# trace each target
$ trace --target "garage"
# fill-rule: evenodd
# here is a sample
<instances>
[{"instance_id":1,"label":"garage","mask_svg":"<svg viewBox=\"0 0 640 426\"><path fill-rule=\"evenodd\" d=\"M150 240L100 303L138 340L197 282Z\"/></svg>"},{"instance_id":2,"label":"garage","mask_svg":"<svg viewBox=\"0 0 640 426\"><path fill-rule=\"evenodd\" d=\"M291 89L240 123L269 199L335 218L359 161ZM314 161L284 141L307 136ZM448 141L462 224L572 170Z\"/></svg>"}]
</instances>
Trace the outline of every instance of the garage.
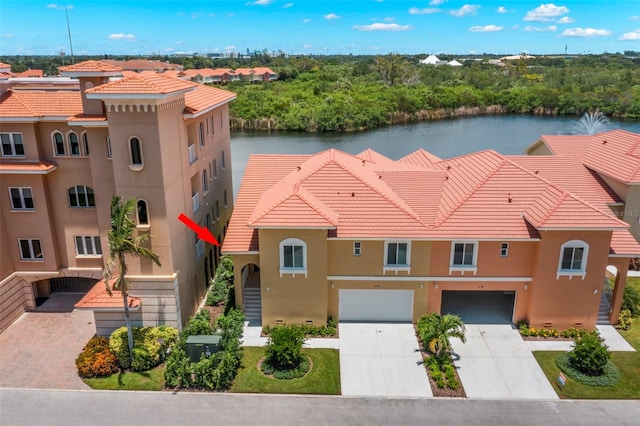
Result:
<instances>
[{"instance_id":1,"label":"garage","mask_svg":"<svg viewBox=\"0 0 640 426\"><path fill-rule=\"evenodd\" d=\"M511 324L513 321L513 315L515 300L515 291L442 291L441 314L451 313L460 316L463 321L468 324Z\"/></svg>"},{"instance_id":2,"label":"garage","mask_svg":"<svg viewBox=\"0 0 640 426\"><path fill-rule=\"evenodd\" d=\"M348 321L354 322L358 321L363 322L411 322L413 318L413 290L339 290L339 318L341 322Z\"/></svg>"}]
</instances>

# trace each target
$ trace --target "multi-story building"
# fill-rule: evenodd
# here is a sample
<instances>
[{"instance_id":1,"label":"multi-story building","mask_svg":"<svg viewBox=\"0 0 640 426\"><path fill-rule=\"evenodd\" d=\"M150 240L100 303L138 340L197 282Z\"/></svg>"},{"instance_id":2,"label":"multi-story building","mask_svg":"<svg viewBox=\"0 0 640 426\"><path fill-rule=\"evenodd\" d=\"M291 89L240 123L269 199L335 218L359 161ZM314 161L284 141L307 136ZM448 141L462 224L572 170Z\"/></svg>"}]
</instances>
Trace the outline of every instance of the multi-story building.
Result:
<instances>
[{"instance_id":1,"label":"multi-story building","mask_svg":"<svg viewBox=\"0 0 640 426\"><path fill-rule=\"evenodd\" d=\"M206 226L219 241L223 240L233 206L228 103L236 97L233 93L149 72L122 78L122 69L95 60L60 68L61 75L77 79L75 89L38 90L33 81L27 89L11 88L11 79L1 81L0 114L2 149L0 160L0 246L2 250L0 265L1 324L3 329L26 310L34 307L37 298L47 296L53 291L72 288L90 292L76 305L80 309L94 309L98 334L106 334L123 324L122 297L109 297L100 279L108 251L106 234L110 226L110 202L114 194L136 201L137 232L149 234L147 246L159 255L162 267L144 259L128 258L132 319L135 324L151 325L161 323L180 327L194 311L206 291L206 284L213 275L219 255L218 248L201 241L176 218L183 213L202 226Z\"/></svg>"},{"instance_id":2,"label":"multi-story building","mask_svg":"<svg viewBox=\"0 0 640 426\"><path fill-rule=\"evenodd\" d=\"M395 162L369 149L355 156L334 149L311 155L252 155L247 166L222 252L234 255L236 302L244 308L248 318L267 324L290 323L324 324L330 316L341 321L416 321L421 315L432 312L461 314L465 320L514 323L525 320L535 327L575 327L594 328L597 322L617 323L630 258L640 254L640 246L628 231L630 225L618 219L608 206L621 201L615 193L581 165L560 157L504 156L491 150L443 160L421 149ZM618 274L612 296L603 298L606 265L617 266Z\"/></svg>"}]
</instances>

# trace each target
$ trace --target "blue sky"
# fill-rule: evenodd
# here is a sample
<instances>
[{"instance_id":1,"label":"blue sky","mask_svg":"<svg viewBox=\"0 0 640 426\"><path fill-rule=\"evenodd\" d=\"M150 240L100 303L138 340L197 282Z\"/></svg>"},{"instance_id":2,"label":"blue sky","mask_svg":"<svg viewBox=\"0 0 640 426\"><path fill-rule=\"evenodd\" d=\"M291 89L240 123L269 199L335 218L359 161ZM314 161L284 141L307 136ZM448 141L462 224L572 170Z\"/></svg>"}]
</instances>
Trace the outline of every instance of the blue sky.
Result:
<instances>
[{"instance_id":1,"label":"blue sky","mask_svg":"<svg viewBox=\"0 0 640 426\"><path fill-rule=\"evenodd\" d=\"M292 54L385 54L390 52L408 54L447 53L451 54L496 53L513 54L528 52L534 54L563 53L583 53L620 52L624 50L640 50L640 0L558 0L551 4L546 1L482 0L475 1L437 0L350 0L338 1L316 0L233 0L185 1L59 0L64 2L26 0L0 0L0 54L56 54L61 50L69 53L65 9L69 15L75 54L169 54L181 52L200 53L255 50L282 50Z\"/></svg>"}]
</instances>

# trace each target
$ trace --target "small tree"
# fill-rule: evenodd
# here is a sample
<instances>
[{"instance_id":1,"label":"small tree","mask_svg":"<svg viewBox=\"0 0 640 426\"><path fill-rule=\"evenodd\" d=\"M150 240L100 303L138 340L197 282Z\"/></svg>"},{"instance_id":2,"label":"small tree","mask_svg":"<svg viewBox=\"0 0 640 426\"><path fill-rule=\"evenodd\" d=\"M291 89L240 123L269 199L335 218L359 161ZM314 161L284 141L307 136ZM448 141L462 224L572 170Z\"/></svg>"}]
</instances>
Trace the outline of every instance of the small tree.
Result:
<instances>
[{"instance_id":1,"label":"small tree","mask_svg":"<svg viewBox=\"0 0 640 426\"><path fill-rule=\"evenodd\" d=\"M591 376L597 376L603 374L605 366L610 357L610 353L607 346L603 342L597 331L593 331L583 335L576 340L573 350L569 354L569 360L572 367L584 374Z\"/></svg>"},{"instance_id":2,"label":"small tree","mask_svg":"<svg viewBox=\"0 0 640 426\"><path fill-rule=\"evenodd\" d=\"M462 342L466 342L465 333L465 327L463 322L459 316L451 314L442 315L435 313L431 313L420 318L418 322L418 334L426 349L434 355L438 361L442 364L444 358L452 349L450 338L455 337L460 338Z\"/></svg>"},{"instance_id":3,"label":"small tree","mask_svg":"<svg viewBox=\"0 0 640 426\"><path fill-rule=\"evenodd\" d=\"M629 310L632 317L638 316L640 313L640 292L634 287L627 285L624 290L622 304L621 309Z\"/></svg>"},{"instance_id":4,"label":"small tree","mask_svg":"<svg viewBox=\"0 0 640 426\"><path fill-rule=\"evenodd\" d=\"M272 332L266 350L266 360L273 368L284 370L289 370L297 368L300 363L303 359L302 351L302 347L306 339L300 327L286 326L278 326Z\"/></svg>"}]
</instances>

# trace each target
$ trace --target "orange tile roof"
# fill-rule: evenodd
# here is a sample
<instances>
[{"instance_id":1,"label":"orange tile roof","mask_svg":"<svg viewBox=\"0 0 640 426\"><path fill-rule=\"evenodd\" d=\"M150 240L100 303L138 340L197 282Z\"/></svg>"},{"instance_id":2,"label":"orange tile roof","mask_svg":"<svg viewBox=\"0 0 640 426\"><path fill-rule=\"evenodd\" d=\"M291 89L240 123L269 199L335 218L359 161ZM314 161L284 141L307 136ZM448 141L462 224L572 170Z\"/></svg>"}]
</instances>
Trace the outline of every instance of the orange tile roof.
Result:
<instances>
[{"instance_id":1,"label":"orange tile roof","mask_svg":"<svg viewBox=\"0 0 640 426\"><path fill-rule=\"evenodd\" d=\"M46 174L57 169L57 165L55 163L48 161L14 161L0 160L0 174Z\"/></svg>"},{"instance_id":2,"label":"orange tile roof","mask_svg":"<svg viewBox=\"0 0 640 426\"><path fill-rule=\"evenodd\" d=\"M438 157L431 153L421 148L398 160L400 162L422 166L429 167L442 160Z\"/></svg>"},{"instance_id":3,"label":"orange tile roof","mask_svg":"<svg viewBox=\"0 0 640 426\"><path fill-rule=\"evenodd\" d=\"M82 113L82 103L79 91L47 91L25 90L8 90L0 99L0 118L48 117L62 117L70 116Z\"/></svg>"},{"instance_id":4,"label":"orange tile roof","mask_svg":"<svg viewBox=\"0 0 640 426\"><path fill-rule=\"evenodd\" d=\"M235 93L220 89L198 84L196 84L195 89L190 91L185 94L185 113L190 114L195 114L208 108L228 102L236 98L236 94Z\"/></svg>"},{"instance_id":5,"label":"orange tile roof","mask_svg":"<svg viewBox=\"0 0 640 426\"><path fill-rule=\"evenodd\" d=\"M194 89L198 84L152 72L149 73L145 72L137 75L125 78L94 87L86 91L87 94L108 95L142 95L146 94L159 95L163 95Z\"/></svg>"},{"instance_id":6,"label":"orange tile roof","mask_svg":"<svg viewBox=\"0 0 640 426\"><path fill-rule=\"evenodd\" d=\"M60 73L103 73L121 72L123 68L100 61L88 60L76 64L60 67L59 68Z\"/></svg>"},{"instance_id":7,"label":"orange tile roof","mask_svg":"<svg viewBox=\"0 0 640 426\"><path fill-rule=\"evenodd\" d=\"M627 231L613 231L610 246L610 255L621 257L640 257L640 243Z\"/></svg>"},{"instance_id":8,"label":"orange tile roof","mask_svg":"<svg viewBox=\"0 0 640 426\"><path fill-rule=\"evenodd\" d=\"M104 280L98 281L93 287L75 306L75 308L82 309L87 309L98 310L103 309L116 310L120 309L124 310L122 293L117 290L113 290L113 286L115 282L115 278L108 283L112 289L112 295L110 296L107 292ZM136 309L141 306L141 299L134 297L128 296L128 300L129 308Z\"/></svg>"},{"instance_id":9,"label":"orange tile roof","mask_svg":"<svg viewBox=\"0 0 640 426\"><path fill-rule=\"evenodd\" d=\"M22 77L35 78L42 77L44 76L43 71L44 70L36 69L29 69L25 71L20 73L15 73L16 77Z\"/></svg>"},{"instance_id":10,"label":"orange tile roof","mask_svg":"<svg viewBox=\"0 0 640 426\"><path fill-rule=\"evenodd\" d=\"M0 68L11 68L11 65L9 64L4 63L0 62Z\"/></svg>"},{"instance_id":11,"label":"orange tile roof","mask_svg":"<svg viewBox=\"0 0 640 426\"><path fill-rule=\"evenodd\" d=\"M67 118L67 121L72 122L85 122L89 121L90 122L107 121L107 119L106 115L97 115L85 114L81 113Z\"/></svg>"}]
</instances>

